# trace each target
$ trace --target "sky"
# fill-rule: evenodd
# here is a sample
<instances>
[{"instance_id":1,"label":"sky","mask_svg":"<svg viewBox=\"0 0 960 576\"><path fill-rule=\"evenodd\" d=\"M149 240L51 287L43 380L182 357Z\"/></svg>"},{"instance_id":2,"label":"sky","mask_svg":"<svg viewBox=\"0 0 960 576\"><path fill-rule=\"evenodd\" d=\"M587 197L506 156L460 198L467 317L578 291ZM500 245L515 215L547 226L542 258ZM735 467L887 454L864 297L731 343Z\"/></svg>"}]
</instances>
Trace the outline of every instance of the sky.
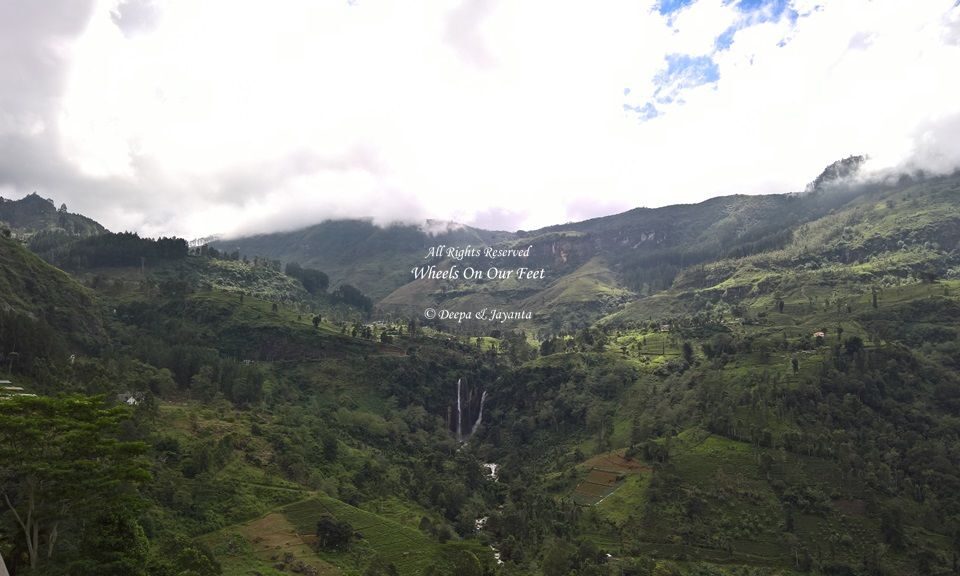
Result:
<instances>
[{"instance_id":1,"label":"sky","mask_svg":"<svg viewBox=\"0 0 960 576\"><path fill-rule=\"evenodd\" d=\"M377 223L451 221L498 230L529 229L647 207L696 202L718 195L799 192L829 163L852 154L869 154L869 173L909 170L948 173L960 165L960 0L691 0L572 2L549 0L439 0L430 2L291 0L248 2L233 0L0 0L0 195L15 199L34 191L117 230L192 238L289 230L332 218L369 217Z\"/></svg>"}]
</instances>

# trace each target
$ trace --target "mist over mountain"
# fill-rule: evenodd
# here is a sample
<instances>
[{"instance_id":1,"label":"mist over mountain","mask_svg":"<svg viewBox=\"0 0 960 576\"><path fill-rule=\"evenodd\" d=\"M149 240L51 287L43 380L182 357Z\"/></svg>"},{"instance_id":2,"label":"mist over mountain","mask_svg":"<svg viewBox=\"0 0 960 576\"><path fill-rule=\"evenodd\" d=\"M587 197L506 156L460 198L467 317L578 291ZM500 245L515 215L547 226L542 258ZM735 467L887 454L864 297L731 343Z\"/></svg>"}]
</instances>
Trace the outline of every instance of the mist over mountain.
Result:
<instances>
[{"instance_id":1,"label":"mist over mountain","mask_svg":"<svg viewBox=\"0 0 960 576\"><path fill-rule=\"evenodd\" d=\"M1 8L0 100L6 115L0 127L0 187L5 197L20 198L36 190L118 231L131 230L147 236L248 235L297 229L325 220L371 218L380 224L449 220L480 228L531 229L618 212L634 207L699 202L714 196L799 191L823 165L852 152L870 154L866 172L951 173L960 163L959 86L943 71L958 68L958 9L951 0L930 0L909 9L863 0L836 6L803 1L614 3L601 10L543 2L526 11L506 2L468 1L413 10L375 4L295 2L282 11L220 2L207 9L178 1L62 2L41 8L19 0ZM268 57L248 41L254 35L273 48ZM584 40L571 46L571 32Z\"/></svg>"},{"instance_id":2,"label":"mist over mountain","mask_svg":"<svg viewBox=\"0 0 960 576\"><path fill-rule=\"evenodd\" d=\"M415 226L398 225L379 227L364 221L331 221L297 231L214 242L219 248L251 257L259 256L312 266L329 273L332 285L348 283L371 295L381 312L407 314L430 307L478 309L488 307L550 310L550 315L533 324L574 327L617 311L626 302L666 290L691 270L760 254L802 249L825 254L823 263L850 264L850 255L839 258L833 245L810 246L804 236L811 227L835 226L840 213L853 220L862 218L868 206L896 196L914 185L922 197L938 186L936 182L954 182L957 177L916 180L903 176L884 182L861 178L857 171L867 159L855 155L827 166L804 193L719 197L697 204L635 209L623 213L529 231L491 233L468 227L434 236ZM530 248L529 257L512 263L546 271L545 278L529 282L418 279L410 271L432 261L426 257L431 246ZM910 242L934 242L951 253L956 241L949 231L956 221L950 218L918 231ZM440 259L439 268L495 265L483 258L467 258L462 260ZM890 249L900 239L880 230L870 242L880 242ZM775 267L790 268L792 262L784 257ZM570 311L571 318L563 319L562 310Z\"/></svg>"}]
</instances>

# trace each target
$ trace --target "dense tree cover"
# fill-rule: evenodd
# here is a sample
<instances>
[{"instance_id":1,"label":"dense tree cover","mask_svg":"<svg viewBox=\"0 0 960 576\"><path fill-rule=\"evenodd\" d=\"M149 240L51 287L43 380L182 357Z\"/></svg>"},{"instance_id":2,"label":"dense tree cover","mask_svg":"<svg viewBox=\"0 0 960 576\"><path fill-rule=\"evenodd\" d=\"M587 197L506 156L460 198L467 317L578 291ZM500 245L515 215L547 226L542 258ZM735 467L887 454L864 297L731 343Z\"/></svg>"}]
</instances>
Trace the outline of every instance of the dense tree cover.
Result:
<instances>
[{"instance_id":1,"label":"dense tree cover","mask_svg":"<svg viewBox=\"0 0 960 576\"><path fill-rule=\"evenodd\" d=\"M194 307L187 301L176 300L159 307L139 301L118 307L116 315L126 323L126 331L119 334L122 342L127 342L131 354L150 365L169 371L176 389L165 389L165 383L156 380L151 383L151 393L163 395L186 391L199 400L208 401L223 397L240 406L246 406L257 402L262 398L265 375L258 365L239 356L240 350L225 350L210 338L210 334L191 321L182 317L183 312L190 311L194 314L215 313L206 308Z\"/></svg>"},{"instance_id":2,"label":"dense tree cover","mask_svg":"<svg viewBox=\"0 0 960 576\"><path fill-rule=\"evenodd\" d=\"M801 382L788 385L781 374L759 372L732 384L724 375L727 365L760 355L764 340L729 331L720 319L722 312L650 322L649 330L670 323L672 331L662 339L686 367L638 372L634 347L622 351L611 328L590 328L539 347L552 353L540 357L521 331L498 330L496 347L405 336L406 358L361 358L359 351L337 350L324 338L327 377L319 379L306 367L244 363L225 338L213 338L209 327L222 325L254 303L169 293L155 302L118 305L112 333L119 350L113 358L78 362L62 377L83 383L87 391L139 390L162 399L188 400L227 411L225 400L256 418L247 431L209 438L201 429L190 439L152 429L150 416L127 434L151 439L155 478L143 492L162 514L151 518L106 516L90 524L93 549L111 550L106 541L123 542L157 574L182 561L198 564L197 573L216 573L216 562L201 546L179 560L162 563L157 556L174 534L197 535L257 514L258 507L245 505L243 487L216 480L245 460L271 467L278 476L360 506L392 493L429 511L420 528L439 542L474 537L476 517L489 516L482 535L495 545L505 561L516 569L605 574L611 569L581 536L596 520L578 506L556 496L567 475L545 483L545 470L561 471L587 456L577 450L604 451L616 446L614 426L624 409L636 411L628 433L636 456L657 468L649 496L680 515L649 515L647 522L669 522L684 529L684 543L721 549L728 545L701 516L718 507L716 495L688 485L669 439L691 426L704 425L717 434L756 446L757 458L774 476L782 465L776 451L834 461L848 482L864 484L881 497L877 505L878 533L891 549L909 550L918 540L906 526L916 521L916 512L898 515L882 498L904 498L927 511L934 530L947 531L955 510L956 478L945 415L956 398L956 377L938 368L940 360L954 356L952 339L933 341L919 353L895 346L871 347L856 335L838 338L833 329L825 345L802 339L768 343L773 351L818 351L823 356L820 372L805 370L811 361L804 356ZM484 385L490 396L473 448L457 451L447 422L459 378ZM788 515L823 514L831 500L812 487L786 485L776 493ZM471 555L438 556L431 570L473 570ZM386 412L362 408L352 399L364 393L388 400ZM498 483L485 478L480 462L492 459L504 465ZM952 301L931 299L929 319L952 314ZM796 548L797 564L826 565L813 550ZM94 565L124 564L107 553L85 558ZM640 523L618 528L627 542L646 527ZM371 573L389 573L390 563L370 563ZM581 449L567 450L569 438L582 438ZM775 425L795 422L798 433ZM918 405L926 406L927 419L918 418ZM638 573L649 573L638 554ZM352 386L373 386L363 393ZM306 333L317 332L304 320Z\"/></svg>"},{"instance_id":3,"label":"dense tree cover","mask_svg":"<svg viewBox=\"0 0 960 576\"><path fill-rule=\"evenodd\" d=\"M332 296L335 301L339 301L351 306L354 306L369 314L372 310L373 304L371 299L363 294L360 290L349 284L342 284L333 291Z\"/></svg>"},{"instance_id":4,"label":"dense tree cover","mask_svg":"<svg viewBox=\"0 0 960 576\"><path fill-rule=\"evenodd\" d=\"M831 347L817 376L804 378L798 386L787 386L777 377L760 375L750 383L750 391L736 399L730 398L722 383L708 378L699 389L699 404L704 410L703 418L716 432L763 446L835 459L846 474L864 481L879 492L894 495L901 494L921 503L933 497L937 503L935 510L941 521L960 514L960 473L954 464L960 441L950 415L955 408L953 399L960 396L960 382L955 373L946 371L903 348L893 347L865 351L861 345L850 346L851 339L846 347ZM776 421L797 422L796 431L786 433L773 431ZM746 426L743 416L744 409L755 414Z\"/></svg>"},{"instance_id":5,"label":"dense tree cover","mask_svg":"<svg viewBox=\"0 0 960 576\"><path fill-rule=\"evenodd\" d=\"M910 528L918 512L900 513L884 499L904 499L923 510L932 529L948 533L956 510L957 480L948 415L958 396L955 376L941 369L938 359L954 356L952 339L934 343L917 353L894 345L871 347L857 336L831 337L819 349L814 341L772 342L772 351L819 351L823 366L811 372L804 356L800 381L788 384L782 373L756 371L732 383L725 375L728 364L758 355L764 341L728 331L714 315L670 320L672 331L663 339L682 364L663 370L640 370L633 346L622 351L611 328L594 328L551 339L540 359L521 331L497 331L498 347L406 335L407 358L371 357L360 363L360 352L334 348L326 336L322 376L310 365L245 363L230 352L229 339L212 338L208 328L221 325L252 304L171 294L152 304L119 305L111 330L119 349L113 358L77 362L66 375L93 391L140 390L150 397L195 402L229 414L238 407L248 427L212 437L198 421L191 438L154 428L155 408L140 406L145 417L125 434L151 441L154 480L142 491L156 511L145 517L104 515L89 525L86 542L98 553L73 558L88 565L125 566L145 562L149 573L166 574L175 566L191 564L199 574L217 574L217 561L199 543L183 549L174 561L160 556L176 536L195 536L262 513L260 507L285 503L281 491L255 505L242 485L217 480L241 464L269 467L277 477L362 507L390 493L428 511L419 528L438 542L475 537L477 517L489 517L480 535L496 546L510 570L607 575L612 569L603 550L582 534L607 527L590 512L560 496L571 488L565 469L587 457L581 450L604 452L617 445L615 425L625 411L634 413L628 432L633 454L656 469L647 496L660 507L615 530L635 559L615 565L626 573L649 574L652 567L630 543L640 535L661 532L664 524L682 529L682 543L721 551L733 545L710 519L720 514L720 493L690 485L672 438L692 426L704 425L714 433L755 447L758 465L776 478L784 464L778 453L825 459L842 471L843 482L865 486L876 495L877 538L902 555L919 543ZM458 377L489 392L483 423L467 448L459 450L448 425ZM785 484L775 493L788 518L822 514L831 508L831 499L815 486ZM431 563L431 573L469 573L477 566L474 554L443 554ZM828 566L815 550L796 547L797 566ZM503 465L497 483L485 478L481 462L493 460ZM387 410L371 410L356 403L356 397L385 398ZM390 562L368 562L369 573L390 573ZM110 542L125 542L131 553L114 557ZM930 317L951 313L947 300ZM317 331L305 320L303 330L315 336ZM943 565L935 554L928 565Z\"/></svg>"},{"instance_id":6,"label":"dense tree cover","mask_svg":"<svg viewBox=\"0 0 960 576\"><path fill-rule=\"evenodd\" d=\"M41 378L52 368L51 363L64 360L66 354L66 342L62 335L52 328L48 323L31 318L24 314L11 311L0 310L0 372L8 375L14 372Z\"/></svg>"},{"instance_id":7,"label":"dense tree cover","mask_svg":"<svg viewBox=\"0 0 960 576\"><path fill-rule=\"evenodd\" d=\"M188 247L184 238L164 237L156 239L142 238L136 233L124 232L122 233L107 233L82 239L44 253L46 259L62 269L75 270L97 267L139 266L143 263L151 264L157 261L184 259L188 253Z\"/></svg>"},{"instance_id":8,"label":"dense tree cover","mask_svg":"<svg viewBox=\"0 0 960 576\"><path fill-rule=\"evenodd\" d=\"M869 496L868 510L881 523L877 536L889 547L929 567L950 565L950 557L928 552L930 546L904 528L908 516L942 534L950 534L960 517L960 472L956 465L960 445L955 416L960 383L953 369L957 351L955 338L935 340L916 352L894 343L870 347L858 336L834 336L824 345L806 339L772 342L721 331L703 341L703 324L674 321L673 330L700 335L702 355L679 334L667 338L687 369L654 370L638 384L635 374L618 375L617 361L632 354L556 352L558 339L549 345L552 355L500 378L489 411L491 422L483 438L499 449L496 458L508 468L521 468L539 460L545 470L563 470L569 456L557 450L564 438L587 430L599 451L607 449L605 428L616 413L635 412L630 432L631 452L656 467L647 497L664 510L689 510L689 517L637 512L647 523L619 527L621 538L634 538L638 531L650 540L666 523L683 535L681 542L723 550L730 546L722 537L722 529L704 518L722 518L723 492L706 492L688 483L684 464L673 462L675 435L693 426L706 425L713 433L752 445L759 474L766 474L787 516L786 541L792 539L794 516L832 514L831 497L814 486L784 482L807 457L830 463L837 487ZM770 366L769 354L776 349L818 351L813 360L807 355L800 359L801 375ZM497 519L489 523L506 551L519 542L524 549L545 549L528 535L503 532ZM832 555L795 545L796 566L827 569ZM570 549L558 544L550 550L550 562L570 571ZM756 368L731 381L726 364L760 360ZM603 332L569 338L575 349L592 350ZM948 322L954 303L931 299L928 303ZM879 566L872 552L860 558L864 566ZM623 409L605 402L610 398L628 402ZM872 322L883 322L883 315L868 315ZM550 507L540 503L535 507L542 513ZM927 556L911 556L920 548Z\"/></svg>"},{"instance_id":9,"label":"dense tree cover","mask_svg":"<svg viewBox=\"0 0 960 576\"><path fill-rule=\"evenodd\" d=\"M71 566L78 570L96 565L98 574L141 574L147 551L143 531L131 515L141 503L134 486L150 478L140 457L147 450L144 443L120 441L117 436L120 424L127 415L124 409L106 407L101 399L78 396L56 397L21 396L0 400L0 487L7 520L12 519L18 533L17 550L23 550L26 564L34 571L42 565ZM19 565L22 556L15 554L7 561Z\"/></svg>"},{"instance_id":10,"label":"dense tree cover","mask_svg":"<svg viewBox=\"0 0 960 576\"><path fill-rule=\"evenodd\" d=\"M217 576L223 573L221 566L209 549L194 540L178 534L174 534L156 539L151 547L149 556L146 566L146 573L150 576Z\"/></svg>"},{"instance_id":11,"label":"dense tree cover","mask_svg":"<svg viewBox=\"0 0 960 576\"><path fill-rule=\"evenodd\" d=\"M76 240L75 236L63 230L42 230L32 235L28 242L29 249L35 253L40 254L44 254L64 245Z\"/></svg>"},{"instance_id":12,"label":"dense tree cover","mask_svg":"<svg viewBox=\"0 0 960 576\"><path fill-rule=\"evenodd\" d=\"M198 255L220 260L226 260L237 261L241 259L240 251L235 249L232 253L225 250L219 250L215 247L207 243L194 247L193 252Z\"/></svg>"},{"instance_id":13,"label":"dense tree cover","mask_svg":"<svg viewBox=\"0 0 960 576\"><path fill-rule=\"evenodd\" d=\"M299 264L295 262L290 262L286 264L284 271L287 275L299 280L309 294L316 294L321 292L325 292L329 284L329 278L324 272L307 267L303 267Z\"/></svg>"},{"instance_id":14,"label":"dense tree cover","mask_svg":"<svg viewBox=\"0 0 960 576\"><path fill-rule=\"evenodd\" d=\"M321 517L317 522L316 528L317 544L320 549L338 549L345 548L349 546L354 537L354 527L348 522L343 520L339 520L331 515L327 514Z\"/></svg>"}]
</instances>

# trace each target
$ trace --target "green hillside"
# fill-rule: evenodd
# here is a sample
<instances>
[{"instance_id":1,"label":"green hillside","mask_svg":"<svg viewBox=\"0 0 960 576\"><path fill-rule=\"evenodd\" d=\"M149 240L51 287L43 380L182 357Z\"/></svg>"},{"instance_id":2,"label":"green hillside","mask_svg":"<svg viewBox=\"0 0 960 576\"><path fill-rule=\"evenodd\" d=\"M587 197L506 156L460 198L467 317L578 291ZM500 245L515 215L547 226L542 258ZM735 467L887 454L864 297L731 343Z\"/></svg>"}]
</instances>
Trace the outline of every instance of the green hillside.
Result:
<instances>
[{"instance_id":1,"label":"green hillside","mask_svg":"<svg viewBox=\"0 0 960 576\"><path fill-rule=\"evenodd\" d=\"M307 231L257 238L262 254L189 249L181 239L105 233L58 246L46 256L70 270L72 276L41 260L14 239L0 239L0 333L6 377L37 396L0 395L0 488L9 499L0 513L0 554L16 574L259 575L301 574L386 575L871 575L956 574L960 560L960 207L960 176L855 188L841 184L842 163L802 195L728 197L512 234L460 229L442 241L532 249L527 263L552 271L542 281L408 282L409 268L435 239L409 226L379 230L366 223L326 223ZM425 323L418 306L498 307L506 304L540 311L533 323ZM337 289L338 282L368 282L385 277L378 307L367 310L359 293ZM23 529L29 509L37 532ZM316 244L295 244L314 233Z\"/></svg>"},{"instance_id":2,"label":"green hillside","mask_svg":"<svg viewBox=\"0 0 960 576\"><path fill-rule=\"evenodd\" d=\"M36 355L47 357L52 354L87 351L103 345L106 336L101 318L99 301L92 292L82 286L67 274L48 265L31 253L15 240L0 237L0 311L5 319L1 352L6 356L15 351L23 354L23 362L30 362L35 353L30 348L36 346L44 349Z\"/></svg>"},{"instance_id":3,"label":"green hillside","mask_svg":"<svg viewBox=\"0 0 960 576\"><path fill-rule=\"evenodd\" d=\"M397 224L381 228L365 220L340 220L326 222L297 231L214 241L214 245L225 251L239 250L242 254L296 262L325 271L337 283L350 283L376 298L384 297L397 287L411 281L410 268L422 264L424 256L431 245L445 244L449 246L488 245L509 237L508 233L488 231L458 226L449 229L439 225L440 232L432 233L415 226Z\"/></svg>"},{"instance_id":4,"label":"green hillside","mask_svg":"<svg viewBox=\"0 0 960 576\"><path fill-rule=\"evenodd\" d=\"M957 176L887 184L847 184L840 178L854 171L855 160L827 168L805 194L719 197L697 204L633 210L621 214L529 232L489 233L468 229L429 238L414 227L378 228L363 222L329 222L297 232L261 236L222 243L249 255L312 263L327 272L335 282L352 282L375 297L375 307L385 315L407 315L428 307L464 310L523 308L535 312L525 327L557 333L579 329L613 313L617 319L642 316L645 305L661 306L664 301L643 299L677 288L748 290L769 273L817 271L818 277L860 275L859 281L919 278L925 274L954 278L959 265L956 249L960 227L954 200L960 180ZM415 279L410 269L423 265L427 247L436 244L457 247L531 248L529 258L492 262L486 258L444 259L433 261L439 269L472 267L484 271L491 266L544 268L544 279L528 280Z\"/></svg>"}]
</instances>

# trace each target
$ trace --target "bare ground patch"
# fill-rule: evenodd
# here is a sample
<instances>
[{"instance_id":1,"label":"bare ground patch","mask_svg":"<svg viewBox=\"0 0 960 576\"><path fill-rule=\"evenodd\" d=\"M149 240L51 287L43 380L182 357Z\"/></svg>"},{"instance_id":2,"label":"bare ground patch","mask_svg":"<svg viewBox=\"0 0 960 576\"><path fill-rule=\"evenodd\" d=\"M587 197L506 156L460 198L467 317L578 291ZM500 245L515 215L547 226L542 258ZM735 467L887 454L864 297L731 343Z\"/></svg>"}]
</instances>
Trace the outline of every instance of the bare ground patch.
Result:
<instances>
[{"instance_id":1,"label":"bare ground patch","mask_svg":"<svg viewBox=\"0 0 960 576\"><path fill-rule=\"evenodd\" d=\"M275 563L291 557L307 566L314 568L318 575L338 575L342 573L336 567L318 558L308 542L298 535L295 528L281 513L271 513L259 519L237 526L237 530L252 546L257 557L265 561Z\"/></svg>"}]
</instances>

